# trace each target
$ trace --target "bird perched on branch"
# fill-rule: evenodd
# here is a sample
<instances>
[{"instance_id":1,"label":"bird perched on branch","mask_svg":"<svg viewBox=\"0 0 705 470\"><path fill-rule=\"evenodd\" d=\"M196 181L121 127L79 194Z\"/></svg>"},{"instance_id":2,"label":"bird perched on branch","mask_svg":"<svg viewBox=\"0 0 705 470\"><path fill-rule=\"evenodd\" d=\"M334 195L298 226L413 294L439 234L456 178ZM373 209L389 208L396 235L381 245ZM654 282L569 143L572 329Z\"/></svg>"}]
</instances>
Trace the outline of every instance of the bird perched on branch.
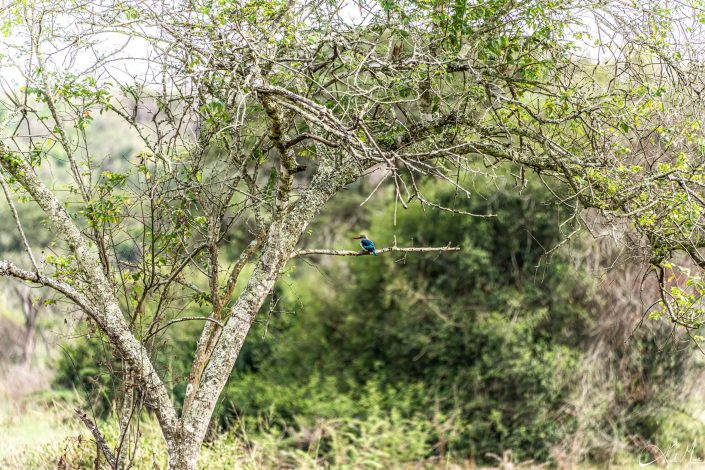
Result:
<instances>
[{"instance_id":1,"label":"bird perched on branch","mask_svg":"<svg viewBox=\"0 0 705 470\"><path fill-rule=\"evenodd\" d=\"M374 243L370 240L363 234L358 237L354 237L353 239L360 240L360 245L362 249L369 253L374 254L372 255L377 256L377 254Z\"/></svg>"}]
</instances>

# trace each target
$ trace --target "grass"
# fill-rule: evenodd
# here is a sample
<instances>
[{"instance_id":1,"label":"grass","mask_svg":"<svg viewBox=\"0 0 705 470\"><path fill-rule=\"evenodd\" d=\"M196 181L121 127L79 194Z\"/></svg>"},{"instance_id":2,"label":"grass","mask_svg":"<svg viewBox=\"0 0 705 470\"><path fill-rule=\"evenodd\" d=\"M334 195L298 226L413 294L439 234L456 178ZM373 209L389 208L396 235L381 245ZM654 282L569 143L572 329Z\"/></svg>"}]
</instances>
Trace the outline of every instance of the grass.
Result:
<instances>
[{"instance_id":1,"label":"grass","mask_svg":"<svg viewBox=\"0 0 705 470\"><path fill-rule=\"evenodd\" d=\"M69 409L66 403L42 400L35 397L24 397L19 401L15 401L4 399L0 402L0 468L55 468L56 460L51 465L35 467L25 466L26 462L43 453L45 449L58 449L70 439L78 437L81 431L71 418Z\"/></svg>"},{"instance_id":2,"label":"grass","mask_svg":"<svg viewBox=\"0 0 705 470\"><path fill-rule=\"evenodd\" d=\"M428 449L415 423L379 419L362 422L321 421L315 428L302 428L297 430L257 429L247 433L244 428L220 434L203 448L199 464L202 469L227 469L231 468L262 469L367 468L474 468L471 462L456 462L451 465L450 459L440 460L423 455ZM65 468L83 468L91 466L95 455L95 446L87 432L57 416L53 420L58 423L57 432L42 431L34 445L28 446L17 443L13 452L0 459L0 468L55 468L59 460ZM166 452L157 423L148 418L140 422L140 443L133 460L135 470L151 470L164 467ZM28 417L16 423L29 435L41 426L41 416ZM115 436L114 419L101 424L101 429L106 436ZM45 417L55 412L45 408Z\"/></svg>"},{"instance_id":3,"label":"grass","mask_svg":"<svg viewBox=\"0 0 705 470\"><path fill-rule=\"evenodd\" d=\"M203 447L199 463L201 469L311 469L324 468L347 469L466 469L477 468L474 461L454 453L452 449L439 449L432 444L438 429L426 419L404 417L394 412L380 412L363 419L321 419L313 421L301 421L294 426L274 422L270 419L250 419L234 423L230 431L218 434ZM81 402L74 394L60 394L48 389L41 370L17 368L5 374L5 380L0 383L0 469L74 469L93 468L96 451L92 436L79 422L73 410L75 405ZM615 456L611 465L580 464L581 469L604 468L635 469L663 466L678 469L705 469L705 462L701 459L704 436L700 430L702 421L690 423L694 431L684 433L683 416L671 413L662 426L664 433L660 449L649 448L638 456L630 455L627 450ZM139 424L139 446L131 451L135 470L152 470L166 466L166 452L158 424L146 414ZM517 462L509 450L490 459L492 468L504 469L555 468L544 464ZM109 441L117 436L116 419L111 418L100 423L100 428Z\"/></svg>"},{"instance_id":4,"label":"grass","mask_svg":"<svg viewBox=\"0 0 705 470\"><path fill-rule=\"evenodd\" d=\"M324 468L347 469L440 469L457 470L478 468L472 460L454 457L450 450L444 458L433 457L435 449L427 445L427 424L392 416L363 420L321 420L312 427L285 429L269 426L236 425L235 430L219 434L203 448L199 464L201 469L313 469ZM0 468L57 469L75 469L92 468L95 457L95 445L90 435L76 420L71 403L63 400L44 400L41 396L27 397L23 403L11 405L5 400L0 407ZM152 470L166 467L166 452L157 423L148 417L140 421L140 444L134 455L133 470ZM619 455L608 468L637 469L666 466L670 469L704 469L703 462L684 451L685 447L666 449L662 461L655 462L646 451L640 458L627 454ZM513 461L512 453L508 451L495 457L496 463L486 468L509 469L552 468L546 464ZM116 433L115 420L111 419L99 424L106 437L114 437ZM608 466L583 464L580 469L602 469Z\"/></svg>"}]
</instances>

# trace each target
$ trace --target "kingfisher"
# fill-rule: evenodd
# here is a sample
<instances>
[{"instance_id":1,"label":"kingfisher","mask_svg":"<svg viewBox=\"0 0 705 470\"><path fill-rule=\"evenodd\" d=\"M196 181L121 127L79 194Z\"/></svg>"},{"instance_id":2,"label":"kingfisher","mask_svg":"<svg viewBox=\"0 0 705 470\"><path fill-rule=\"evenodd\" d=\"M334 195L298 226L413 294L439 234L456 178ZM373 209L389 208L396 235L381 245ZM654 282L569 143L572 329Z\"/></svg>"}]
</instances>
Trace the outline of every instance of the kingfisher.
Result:
<instances>
[{"instance_id":1,"label":"kingfisher","mask_svg":"<svg viewBox=\"0 0 705 470\"><path fill-rule=\"evenodd\" d=\"M353 239L360 240L360 245L364 251L365 251L374 255L374 256L378 256L377 255L376 249L374 243L370 240L363 234L358 237L354 237Z\"/></svg>"}]
</instances>

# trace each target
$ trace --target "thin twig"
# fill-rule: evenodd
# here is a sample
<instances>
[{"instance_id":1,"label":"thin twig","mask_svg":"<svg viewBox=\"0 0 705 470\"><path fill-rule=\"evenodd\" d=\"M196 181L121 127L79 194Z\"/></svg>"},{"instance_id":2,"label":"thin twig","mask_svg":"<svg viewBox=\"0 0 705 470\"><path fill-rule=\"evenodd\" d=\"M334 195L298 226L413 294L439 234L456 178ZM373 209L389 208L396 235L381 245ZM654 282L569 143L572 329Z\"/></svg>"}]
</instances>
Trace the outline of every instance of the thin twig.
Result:
<instances>
[{"instance_id":1,"label":"thin twig","mask_svg":"<svg viewBox=\"0 0 705 470\"><path fill-rule=\"evenodd\" d=\"M222 328L223 324L219 321L213 318L209 317L193 316L187 317L180 317L169 321L164 325L148 335L144 340L148 339L163 330L176 323L186 321L203 321L212 322L216 324Z\"/></svg>"},{"instance_id":2,"label":"thin twig","mask_svg":"<svg viewBox=\"0 0 705 470\"><path fill-rule=\"evenodd\" d=\"M26 251L31 261L33 267L36 273L39 273L39 268L23 229L15 206L5 180L4 176L0 172L0 185L1 185L5 195L23 244Z\"/></svg>"}]
</instances>

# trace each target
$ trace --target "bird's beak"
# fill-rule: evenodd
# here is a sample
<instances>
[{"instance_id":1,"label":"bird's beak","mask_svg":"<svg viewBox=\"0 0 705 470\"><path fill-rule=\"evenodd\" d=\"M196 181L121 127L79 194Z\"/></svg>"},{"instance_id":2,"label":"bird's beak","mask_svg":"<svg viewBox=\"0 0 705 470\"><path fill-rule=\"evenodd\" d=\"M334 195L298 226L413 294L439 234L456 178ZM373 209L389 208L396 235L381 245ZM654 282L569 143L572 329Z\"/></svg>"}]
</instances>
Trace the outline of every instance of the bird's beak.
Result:
<instances>
[{"instance_id":1,"label":"bird's beak","mask_svg":"<svg viewBox=\"0 0 705 470\"><path fill-rule=\"evenodd\" d=\"M360 239L363 237L354 237L351 239L357 239L355 240Z\"/></svg>"}]
</instances>

